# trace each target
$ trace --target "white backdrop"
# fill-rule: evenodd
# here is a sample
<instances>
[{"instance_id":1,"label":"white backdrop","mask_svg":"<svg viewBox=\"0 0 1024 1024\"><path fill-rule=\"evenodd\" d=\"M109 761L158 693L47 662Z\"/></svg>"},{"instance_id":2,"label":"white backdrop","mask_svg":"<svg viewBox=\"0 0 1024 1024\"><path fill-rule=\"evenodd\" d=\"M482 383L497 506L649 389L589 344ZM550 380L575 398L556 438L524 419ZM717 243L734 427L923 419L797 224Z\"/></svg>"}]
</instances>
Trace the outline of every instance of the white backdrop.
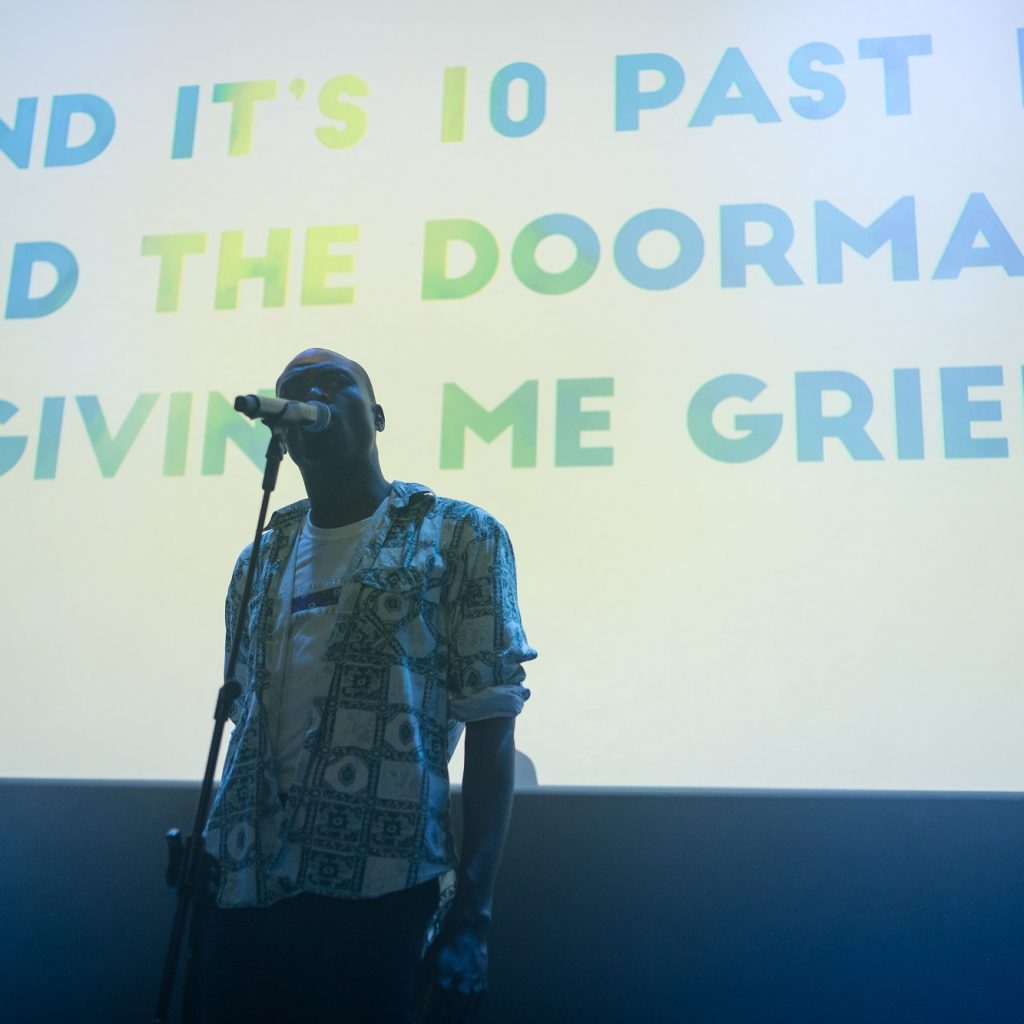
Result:
<instances>
[{"instance_id":1,"label":"white backdrop","mask_svg":"<svg viewBox=\"0 0 1024 1024\"><path fill-rule=\"evenodd\" d=\"M517 739L545 784L1014 789L1023 786L1020 610L1024 592L1021 308L1024 283L1024 4L671 2L470 4L176 3L74 5L41 1L2 14L7 59L0 66L0 301L0 492L3 496L2 775L189 779L201 771L222 654L222 593L237 551L251 538L260 472L235 438L249 435L222 400L271 385L284 362L309 344L337 348L368 367L389 420L381 445L384 473L482 504L507 524L518 553L523 621L540 654ZM488 443L472 425L500 407L519 419ZM266 276L238 279L244 257L274 256ZM280 505L301 495L299 476L287 466L277 495Z\"/></svg>"}]
</instances>

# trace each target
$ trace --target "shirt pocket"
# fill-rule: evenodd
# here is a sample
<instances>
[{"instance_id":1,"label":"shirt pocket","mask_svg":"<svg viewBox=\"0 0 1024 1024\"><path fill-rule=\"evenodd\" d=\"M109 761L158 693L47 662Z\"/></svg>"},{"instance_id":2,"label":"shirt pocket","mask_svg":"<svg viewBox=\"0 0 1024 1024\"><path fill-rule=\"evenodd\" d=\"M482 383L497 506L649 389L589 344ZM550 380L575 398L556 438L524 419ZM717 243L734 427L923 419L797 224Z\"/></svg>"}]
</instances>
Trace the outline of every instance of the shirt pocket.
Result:
<instances>
[{"instance_id":1,"label":"shirt pocket","mask_svg":"<svg viewBox=\"0 0 1024 1024\"><path fill-rule=\"evenodd\" d=\"M378 566L366 571L358 580L360 585L352 641L354 646L379 656L388 655L395 663L432 656L437 646L437 589L421 569L409 566L385 567Z\"/></svg>"}]
</instances>

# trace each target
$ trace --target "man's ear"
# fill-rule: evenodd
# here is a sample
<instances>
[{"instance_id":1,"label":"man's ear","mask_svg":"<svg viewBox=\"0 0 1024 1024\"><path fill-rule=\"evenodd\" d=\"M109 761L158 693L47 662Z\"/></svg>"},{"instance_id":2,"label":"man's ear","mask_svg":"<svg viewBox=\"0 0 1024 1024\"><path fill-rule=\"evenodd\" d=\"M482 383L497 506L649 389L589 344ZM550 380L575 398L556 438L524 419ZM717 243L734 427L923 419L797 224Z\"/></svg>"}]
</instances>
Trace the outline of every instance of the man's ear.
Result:
<instances>
[{"instance_id":1,"label":"man's ear","mask_svg":"<svg viewBox=\"0 0 1024 1024\"><path fill-rule=\"evenodd\" d=\"M385 416L383 408L378 404L373 406L373 417L375 429L379 432L384 430L385 426Z\"/></svg>"}]
</instances>

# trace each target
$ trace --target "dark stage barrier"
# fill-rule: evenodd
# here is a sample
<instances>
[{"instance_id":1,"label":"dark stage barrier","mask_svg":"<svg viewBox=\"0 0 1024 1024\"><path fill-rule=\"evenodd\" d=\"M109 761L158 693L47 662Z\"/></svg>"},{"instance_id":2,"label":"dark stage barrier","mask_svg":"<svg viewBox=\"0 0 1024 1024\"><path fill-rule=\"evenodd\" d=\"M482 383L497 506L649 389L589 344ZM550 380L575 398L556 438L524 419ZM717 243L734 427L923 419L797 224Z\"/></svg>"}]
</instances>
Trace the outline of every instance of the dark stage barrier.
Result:
<instances>
[{"instance_id":1,"label":"dark stage barrier","mask_svg":"<svg viewBox=\"0 0 1024 1024\"><path fill-rule=\"evenodd\" d=\"M1024 798L1016 794L956 794L663 790L602 790L543 788L519 791L499 887L492 947L493 980L481 1024L696 1022L700 1024L1014 1024L1024 1019ZM147 1022L151 1013L174 904L163 884L165 829L190 824L197 786L176 784L1 780L0 785L0 1019L7 1024Z\"/></svg>"}]
</instances>

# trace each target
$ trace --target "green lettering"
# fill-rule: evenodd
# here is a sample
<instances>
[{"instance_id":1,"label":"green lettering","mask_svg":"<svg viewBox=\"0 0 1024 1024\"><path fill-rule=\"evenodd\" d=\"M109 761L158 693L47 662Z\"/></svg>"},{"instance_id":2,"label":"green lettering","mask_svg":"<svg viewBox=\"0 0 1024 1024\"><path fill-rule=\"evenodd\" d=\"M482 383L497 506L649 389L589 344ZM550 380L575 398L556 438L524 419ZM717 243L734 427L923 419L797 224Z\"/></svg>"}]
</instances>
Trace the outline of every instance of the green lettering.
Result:
<instances>
[{"instance_id":1,"label":"green lettering","mask_svg":"<svg viewBox=\"0 0 1024 1024\"><path fill-rule=\"evenodd\" d=\"M250 421L235 411L232 403L219 393L210 392L208 398L201 470L202 475L222 475L225 467L227 440L234 442L257 468L262 468L269 440L269 434L261 420ZM257 394L270 396L274 394L273 389L260 389Z\"/></svg>"},{"instance_id":2,"label":"green lettering","mask_svg":"<svg viewBox=\"0 0 1024 1024\"><path fill-rule=\"evenodd\" d=\"M492 411L486 410L455 383L444 384L441 435L441 456L440 465L442 469L460 469L464 467L465 451L465 432L470 429L488 444L509 428L512 432L511 465L515 467L536 467L538 406L538 382L534 380L525 382Z\"/></svg>"},{"instance_id":3,"label":"green lettering","mask_svg":"<svg viewBox=\"0 0 1024 1024\"><path fill-rule=\"evenodd\" d=\"M184 258L188 254L199 254L206 251L206 233L184 233L180 234L142 236L141 255L160 257L160 267L157 290L156 312L178 311Z\"/></svg>"},{"instance_id":4,"label":"green lettering","mask_svg":"<svg viewBox=\"0 0 1024 1024\"><path fill-rule=\"evenodd\" d=\"M217 279L215 309L233 309L237 307L239 282L244 278L263 278L264 284L262 304L264 308L279 307L285 305L287 284L291 231L286 228L275 228L268 232L267 256L243 257L242 250L244 235L243 231L227 231L222 234Z\"/></svg>"},{"instance_id":5,"label":"green lettering","mask_svg":"<svg viewBox=\"0 0 1024 1024\"><path fill-rule=\"evenodd\" d=\"M608 430L610 426L610 414L608 410L585 411L580 407L584 397L611 397L614 393L614 378L591 378L587 379L561 379L557 381L556 408L555 466L610 466L613 462L613 449L609 447L583 447L579 442L584 431Z\"/></svg>"},{"instance_id":6,"label":"green lettering","mask_svg":"<svg viewBox=\"0 0 1024 1024\"><path fill-rule=\"evenodd\" d=\"M185 472L192 400L192 394L187 392L177 392L170 395L163 467L163 476L183 476Z\"/></svg>"},{"instance_id":7,"label":"green lettering","mask_svg":"<svg viewBox=\"0 0 1024 1024\"><path fill-rule=\"evenodd\" d=\"M354 256L350 253L330 253L330 246L335 243L359 241L359 225L314 226L308 228L306 234L301 297L301 305L325 305L352 304L356 298L353 286L328 286L327 279L329 274L351 273L354 265Z\"/></svg>"},{"instance_id":8,"label":"green lettering","mask_svg":"<svg viewBox=\"0 0 1024 1024\"><path fill-rule=\"evenodd\" d=\"M498 265L498 247L495 238L482 224L472 220L453 219L426 222L425 229L422 288L422 300L465 298L481 290L493 277ZM462 275L453 278L448 275L449 246L453 241L471 246L474 256L473 266Z\"/></svg>"},{"instance_id":9,"label":"green lettering","mask_svg":"<svg viewBox=\"0 0 1024 1024\"><path fill-rule=\"evenodd\" d=\"M109 478L115 475L149 415L158 400L158 394L139 394L116 434L111 435L97 397L93 395L76 396L76 401L85 426L90 443L103 477Z\"/></svg>"},{"instance_id":10,"label":"green lettering","mask_svg":"<svg viewBox=\"0 0 1024 1024\"><path fill-rule=\"evenodd\" d=\"M257 101L270 100L276 98L276 80L257 81L215 84L213 92L213 102L228 102L232 104L231 120L229 134L229 156L244 155L250 153L252 142L254 107Z\"/></svg>"}]
</instances>

